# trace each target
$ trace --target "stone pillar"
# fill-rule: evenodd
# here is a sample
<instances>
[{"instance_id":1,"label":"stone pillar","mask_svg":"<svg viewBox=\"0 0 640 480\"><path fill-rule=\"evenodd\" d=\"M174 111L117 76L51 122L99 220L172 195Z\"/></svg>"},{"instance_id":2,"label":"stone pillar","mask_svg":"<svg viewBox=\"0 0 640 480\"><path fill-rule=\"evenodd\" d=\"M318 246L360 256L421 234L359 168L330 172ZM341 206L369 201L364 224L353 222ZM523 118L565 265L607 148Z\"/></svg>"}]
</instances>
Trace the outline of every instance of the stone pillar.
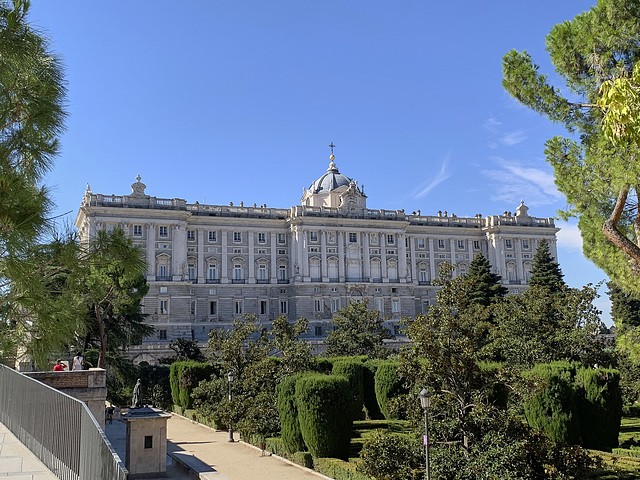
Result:
<instances>
[{"instance_id":1,"label":"stone pillar","mask_svg":"<svg viewBox=\"0 0 640 480\"><path fill-rule=\"evenodd\" d=\"M181 225L182 226L175 226L173 233L172 244L172 271L173 281L180 281L184 279L185 275L184 267L187 259L186 254L187 254L186 243L186 227Z\"/></svg>"},{"instance_id":2,"label":"stone pillar","mask_svg":"<svg viewBox=\"0 0 640 480\"><path fill-rule=\"evenodd\" d=\"M382 282L389 283L388 275L387 270L386 245L386 238L385 234L379 234L380 241L379 242L380 246L381 260L381 270Z\"/></svg>"},{"instance_id":3,"label":"stone pillar","mask_svg":"<svg viewBox=\"0 0 640 480\"><path fill-rule=\"evenodd\" d=\"M429 261L430 275L431 281L435 280L437 277L435 257L434 247L434 243L433 238L429 238L428 240L429 256Z\"/></svg>"},{"instance_id":4,"label":"stone pillar","mask_svg":"<svg viewBox=\"0 0 640 480\"><path fill-rule=\"evenodd\" d=\"M271 233L270 239L271 243L270 247L271 256L270 254L271 278L271 283L277 283L277 261L276 238L276 233Z\"/></svg>"},{"instance_id":5,"label":"stone pillar","mask_svg":"<svg viewBox=\"0 0 640 480\"><path fill-rule=\"evenodd\" d=\"M450 239L450 261L451 265L455 266L457 264L456 253L456 240L452 239ZM454 270L454 275L456 278L459 274L460 273Z\"/></svg>"},{"instance_id":6,"label":"stone pillar","mask_svg":"<svg viewBox=\"0 0 640 480\"><path fill-rule=\"evenodd\" d=\"M156 271L156 251L155 247L156 243L156 239L155 224L149 223L147 225L146 254L146 258L148 267L147 274L147 281L155 281Z\"/></svg>"},{"instance_id":7,"label":"stone pillar","mask_svg":"<svg viewBox=\"0 0 640 480\"><path fill-rule=\"evenodd\" d=\"M166 472L167 438L167 421L170 415L161 410L149 407L131 409L123 417L126 423L126 446L125 465L129 472L129 478L150 478L149 474L161 474Z\"/></svg>"},{"instance_id":8,"label":"stone pillar","mask_svg":"<svg viewBox=\"0 0 640 480\"><path fill-rule=\"evenodd\" d=\"M338 231L338 266L339 282L345 282L345 249L344 247L345 243L345 239L343 231Z\"/></svg>"},{"instance_id":9,"label":"stone pillar","mask_svg":"<svg viewBox=\"0 0 640 480\"><path fill-rule=\"evenodd\" d=\"M328 271L327 258L326 235L326 231L322 229L321 234L321 276L323 282L328 282Z\"/></svg>"},{"instance_id":10,"label":"stone pillar","mask_svg":"<svg viewBox=\"0 0 640 480\"><path fill-rule=\"evenodd\" d=\"M253 232L247 232L248 238L249 260L248 273L249 278L248 279L248 283L252 284L256 284L255 277L255 247L254 249L255 233Z\"/></svg>"},{"instance_id":11,"label":"stone pillar","mask_svg":"<svg viewBox=\"0 0 640 480\"><path fill-rule=\"evenodd\" d=\"M415 237L409 237L410 244L411 266L411 281L415 282L418 278L417 269L416 259L415 244L416 240Z\"/></svg>"},{"instance_id":12,"label":"stone pillar","mask_svg":"<svg viewBox=\"0 0 640 480\"><path fill-rule=\"evenodd\" d=\"M407 273L406 236L403 234L398 234L397 238L399 249L398 248L399 256L398 275L400 283L406 283L407 279Z\"/></svg>"},{"instance_id":13,"label":"stone pillar","mask_svg":"<svg viewBox=\"0 0 640 480\"><path fill-rule=\"evenodd\" d=\"M220 276L221 280L220 283L223 284L229 283L228 280L228 267L229 269L228 260L228 236L229 232L221 229L221 255Z\"/></svg>"},{"instance_id":14,"label":"stone pillar","mask_svg":"<svg viewBox=\"0 0 640 480\"><path fill-rule=\"evenodd\" d=\"M198 241L197 250L198 255L197 260L197 278L198 284L204 284L206 276L205 277L204 254L204 229L197 229L197 243Z\"/></svg>"},{"instance_id":15,"label":"stone pillar","mask_svg":"<svg viewBox=\"0 0 640 480\"><path fill-rule=\"evenodd\" d=\"M304 281L310 281L309 256L308 242L309 238L308 235L310 234L304 230L300 232L300 238L302 258L301 273L304 278Z\"/></svg>"},{"instance_id":16,"label":"stone pillar","mask_svg":"<svg viewBox=\"0 0 640 480\"><path fill-rule=\"evenodd\" d=\"M370 276L371 278L370 267L370 256L369 237L369 233L365 232L361 235L363 235L363 275L365 281L371 281Z\"/></svg>"},{"instance_id":17,"label":"stone pillar","mask_svg":"<svg viewBox=\"0 0 640 480\"><path fill-rule=\"evenodd\" d=\"M517 280L519 284L524 284L524 274L521 242L520 238L514 238L515 246L516 268L517 276Z\"/></svg>"}]
</instances>

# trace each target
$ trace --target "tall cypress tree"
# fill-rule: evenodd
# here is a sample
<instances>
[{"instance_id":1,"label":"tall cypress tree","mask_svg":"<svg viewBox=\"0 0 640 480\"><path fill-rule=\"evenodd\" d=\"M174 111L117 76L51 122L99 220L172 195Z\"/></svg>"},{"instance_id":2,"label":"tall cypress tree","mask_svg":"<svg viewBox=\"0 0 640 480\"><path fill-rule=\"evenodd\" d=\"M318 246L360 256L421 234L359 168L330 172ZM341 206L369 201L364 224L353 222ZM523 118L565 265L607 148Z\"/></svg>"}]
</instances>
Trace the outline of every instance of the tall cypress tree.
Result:
<instances>
[{"instance_id":1,"label":"tall cypress tree","mask_svg":"<svg viewBox=\"0 0 640 480\"><path fill-rule=\"evenodd\" d=\"M613 319L617 327L640 327L640 294L623 290L619 285L612 281L606 283L609 288L608 294L612 302L611 313Z\"/></svg>"},{"instance_id":2,"label":"tall cypress tree","mask_svg":"<svg viewBox=\"0 0 640 480\"><path fill-rule=\"evenodd\" d=\"M529 285L532 286L540 286L548 288L553 293L561 292L566 286L562 276L564 276L557 262L555 262L550 253L548 242L545 239L541 240L533 259L533 263Z\"/></svg>"},{"instance_id":3,"label":"tall cypress tree","mask_svg":"<svg viewBox=\"0 0 640 480\"><path fill-rule=\"evenodd\" d=\"M469 272L467 276L473 283L468 293L468 297L472 303L487 306L494 302L498 299L504 297L508 292L507 288L501 284L501 276L491 272L491 266L488 260L482 253L478 253L471 262L469 266Z\"/></svg>"}]
</instances>

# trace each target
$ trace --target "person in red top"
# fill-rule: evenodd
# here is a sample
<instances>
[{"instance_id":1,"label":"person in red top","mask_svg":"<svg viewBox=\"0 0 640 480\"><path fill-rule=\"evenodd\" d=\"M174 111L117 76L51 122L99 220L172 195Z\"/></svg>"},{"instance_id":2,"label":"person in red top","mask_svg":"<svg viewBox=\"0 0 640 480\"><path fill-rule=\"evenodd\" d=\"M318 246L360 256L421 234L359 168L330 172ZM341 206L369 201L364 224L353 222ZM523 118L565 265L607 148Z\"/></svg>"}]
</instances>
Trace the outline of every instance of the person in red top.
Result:
<instances>
[{"instance_id":1,"label":"person in red top","mask_svg":"<svg viewBox=\"0 0 640 480\"><path fill-rule=\"evenodd\" d=\"M64 370L66 367L66 365L62 363L62 361L61 360L57 360L57 362L55 366L53 368L54 371L64 371Z\"/></svg>"}]
</instances>

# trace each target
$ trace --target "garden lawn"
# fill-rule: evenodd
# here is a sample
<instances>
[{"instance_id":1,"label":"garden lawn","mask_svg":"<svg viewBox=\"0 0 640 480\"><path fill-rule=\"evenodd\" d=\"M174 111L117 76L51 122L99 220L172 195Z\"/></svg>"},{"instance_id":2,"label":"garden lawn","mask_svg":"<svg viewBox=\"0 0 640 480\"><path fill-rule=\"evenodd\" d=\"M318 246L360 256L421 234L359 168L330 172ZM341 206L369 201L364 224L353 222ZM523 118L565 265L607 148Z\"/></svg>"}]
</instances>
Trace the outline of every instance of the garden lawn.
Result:
<instances>
[{"instance_id":1,"label":"garden lawn","mask_svg":"<svg viewBox=\"0 0 640 480\"><path fill-rule=\"evenodd\" d=\"M606 470L600 471L596 477L599 480L640 480L640 458L631 456L636 449L640 449L640 417L623 417L622 419L619 440L620 449L613 449L613 453L598 451L592 451L594 455L597 455L603 458ZM631 447L635 447L632 451Z\"/></svg>"}]
</instances>

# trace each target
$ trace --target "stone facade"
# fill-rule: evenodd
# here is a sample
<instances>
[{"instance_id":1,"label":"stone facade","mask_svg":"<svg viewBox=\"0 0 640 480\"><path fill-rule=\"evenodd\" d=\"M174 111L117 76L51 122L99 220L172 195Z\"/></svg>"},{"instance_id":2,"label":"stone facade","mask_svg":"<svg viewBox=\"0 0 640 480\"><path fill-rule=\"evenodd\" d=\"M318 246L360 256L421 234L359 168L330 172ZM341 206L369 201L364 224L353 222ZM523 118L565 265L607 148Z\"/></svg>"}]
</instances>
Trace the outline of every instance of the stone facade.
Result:
<instances>
[{"instance_id":1,"label":"stone facade","mask_svg":"<svg viewBox=\"0 0 640 480\"><path fill-rule=\"evenodd\" d=\"M436 288L431 283L437 276L438 264L445 261L455 265L457 274L465 273L471 260L480 251L486 256L512 294L526 289L533 256L541 239L548 240L552 255L556 256L556 229L553 219L531 217L522 201L515 212L483 217L461 218L443 211L431 216L399 210L367 209L364 188L338 171L332 154L328 171L304 191L300 205L287 209L269 208L265 205L208 205L146 195L146 187L138 176L130 195L119 196L96 194L87 186L76 221L81 241L87 244L99 229L122 228L146 253L150 290L144 301L144 312L157 333L144 344L166 344L173 339L184 337L205 341L211 329L226 327L245 314L254 314L267 325L281 313L292 321L304 315L310 322L309 338L320 340L331 330L333 314L351 301L368 300L370 307L380 311L393 332L402 315L410 317L423 312L435 301Z\"/></svg>"}]
</instances>

